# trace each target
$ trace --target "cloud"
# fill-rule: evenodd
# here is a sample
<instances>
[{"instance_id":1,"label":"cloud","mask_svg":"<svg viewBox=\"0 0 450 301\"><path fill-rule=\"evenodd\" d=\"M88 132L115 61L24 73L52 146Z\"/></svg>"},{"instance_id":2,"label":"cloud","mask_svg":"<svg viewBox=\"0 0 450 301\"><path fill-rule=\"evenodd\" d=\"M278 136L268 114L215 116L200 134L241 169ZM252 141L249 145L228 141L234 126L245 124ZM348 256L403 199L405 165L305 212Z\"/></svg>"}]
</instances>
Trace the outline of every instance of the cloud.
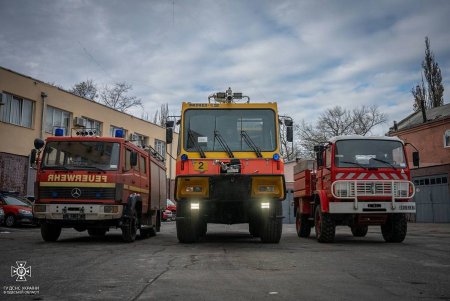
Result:
<instances>
[{"instance_id":1,"label":"cloud","mask_svg":"<svg viewBox=\"0 0 450 301\"><path fill-rule=\"evenodd\" d=\"M430 36L432 49L443 72L446 103L450 92L450 36L449 27L450 3L446 1L434 1L432 6L420 1L381 1L371 2L349 1L189 1L108 1L108 4L96 1L19 1L1 2L0 17L1 34L0 65L48 82L54 82L68 88L76 83L89 78L102 85L125 80L133 85L133 93L144 101L144 109L151 117L159 106L168 102L171 113L178 113L182 101L205 102L209 94L229 87L248 95L255 101L279 101L280 112L292 115L298 123L302 119L311 122L325 109L338 104L347 108L376 104L389 116L389 124L410 114L412 109L411 89L420 78L425 36ZM141 116L141 110L133 110L134 115Z\"/></svg>"}]
</instances>

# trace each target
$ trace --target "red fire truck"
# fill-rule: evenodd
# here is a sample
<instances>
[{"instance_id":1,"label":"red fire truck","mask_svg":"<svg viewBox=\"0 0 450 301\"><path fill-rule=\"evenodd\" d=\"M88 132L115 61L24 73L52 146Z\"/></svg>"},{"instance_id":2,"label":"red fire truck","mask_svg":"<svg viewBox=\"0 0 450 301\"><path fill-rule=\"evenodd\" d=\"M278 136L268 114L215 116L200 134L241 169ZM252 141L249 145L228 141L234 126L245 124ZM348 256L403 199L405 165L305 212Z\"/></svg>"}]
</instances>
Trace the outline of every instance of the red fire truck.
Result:
<instances>
[{"instance_id":1,"label":"red fire truck","mask_svg":"<svg viewBox=\"0 0 450 301\"><path fill-rule=\"evenodd\" d=\"M317 155L316 161L308 160L299 162L294 169L294 202L296 210L296 229L299 237L309 237L313 225L315 227L316 237L319 242L333 242L335 237L335 226L340 225L349 226L354 237L362 237L367 234L369 225L380 225L382 234L386 242L402 242L406 236L407 228L406 213L415 213L415 203L410 201L415 192L414 186L410 179L410 172L403 142L395 137L378 137L343 136L332 138L327 144L314 147ZM414 165L419 166L419 154L414 151L413 156Z\"/></svg>"},{"instance_id":2,"label":"red fire truck","mask_svg":"<svg viewBox=\"0 0 450 301\"><path fill-rule=\"evenodd\" d=\"M176 186L177 216L176 220L177 236L180 242L185 243L195 242L207 232L207 223L233 224L238 223L249 223L249 231L255 237L260 237L262 242L279 243L282 231L282 202L285 198L284 164L280 155L279 118L283 119L287 129L287 140L292 141L292 120L278 116L277 103L249 103L249 98L241 93L234 93L229 89L225 92L219 92L210 96L209 100L214 99L214 102L204 103L183 103L179 139L179 150L176 166ZM245 103L236 103L244 98L248 98Z\"/></svg>"},{"instance_id":3,"label":"red fire truck","mask_svg":"<svg viewBox=\"0 0 450 301\"><path fill-rule=\"evenodd\" d=\"M71 227L81 232L87 230L90 236L104 236L110 227L121 227L124 242L133 242L139 229L141 237L154 236L160 227L160 207L166 199L166 171L163 157L152 149L144 149L123 138L123 131L117 129L114 137L97 137L94 130L84 129L76 131L74 136L63 136L63 131L56 128L54 137L49 137L45 142L39 139L34 140L35 147L31 155L31 162L37 166L36 193L37 199L33 208L34 217L40 222L42 238L46 241L57 241L63 228Z\"/></svg>"}]
</instances>

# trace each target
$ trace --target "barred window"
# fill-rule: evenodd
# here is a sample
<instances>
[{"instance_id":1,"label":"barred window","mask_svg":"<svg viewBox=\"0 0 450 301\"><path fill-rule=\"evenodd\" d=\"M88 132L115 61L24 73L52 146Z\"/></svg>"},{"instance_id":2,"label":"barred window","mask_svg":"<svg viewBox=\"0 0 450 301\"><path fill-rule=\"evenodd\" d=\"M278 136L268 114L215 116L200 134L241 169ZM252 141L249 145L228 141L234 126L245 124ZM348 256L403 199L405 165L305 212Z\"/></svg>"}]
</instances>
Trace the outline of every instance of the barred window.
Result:
<instances>
[{"instance_id":1,"label":"barred window","mask_svg":"<svg viewBox=\"0 0 450 301\"><path fill-rule=\"evenodd\" d=\"M86 128L89 129L95 129L98 136L102 136L102 122L92 119L85 117L82 118L86 119Z\"/></svg>"}]
</instances>

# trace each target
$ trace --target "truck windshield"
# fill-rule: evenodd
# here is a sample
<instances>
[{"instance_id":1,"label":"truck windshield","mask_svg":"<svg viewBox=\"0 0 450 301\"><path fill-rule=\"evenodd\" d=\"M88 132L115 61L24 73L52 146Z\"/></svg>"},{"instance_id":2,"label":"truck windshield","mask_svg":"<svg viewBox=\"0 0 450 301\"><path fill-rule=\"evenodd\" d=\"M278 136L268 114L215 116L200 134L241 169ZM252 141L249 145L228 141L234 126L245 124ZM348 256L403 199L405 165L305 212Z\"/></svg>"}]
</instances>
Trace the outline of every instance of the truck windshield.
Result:
<instances>
[{"instance_id":1,"label":"truck windshield","mask_svg":"<svg viewBox=\"0 0 450 301\"><path fill-rule=\"evenodd\" d=\"M119 143L107 142L74 141L47 142L43 155L42 166L43 169L86 169L109 170L115 170L118 168L119 160Z\"/></svg>"},{"instance_id":2,"label":"truck windshield","mask_svg":"<svg viewBox=\"0 0 450 301\"><path fill-rule=\"evenodd\" d=\"M231 151L254 151L244 139L241 133L244 131L261 151L274 151L276 148L276 140L277 134L275 120L275 112L270 109L259 109L255 110L243 109L210 109L206 110L198 109L193 110L186 110L184 118L184 147L186 151L197 151L193 141L189 138L188 133L190 132L197 143L204 152L225 151L214 132L219 133Z\"/></svg>"},{"instance_id":3,"label":"truck windshield","mask_svg":"<svg viewBox=\"0 0 450 301\"><path fill-rule=\"evenodd\" d=\"M359 167L357 166L372 168L406 168L406 163L402 143L398 141L378 140L371 140L355 139L353 140L342 140L336 142L335 153L335 166L338 167Z\"/></svg>"}]
</instances>

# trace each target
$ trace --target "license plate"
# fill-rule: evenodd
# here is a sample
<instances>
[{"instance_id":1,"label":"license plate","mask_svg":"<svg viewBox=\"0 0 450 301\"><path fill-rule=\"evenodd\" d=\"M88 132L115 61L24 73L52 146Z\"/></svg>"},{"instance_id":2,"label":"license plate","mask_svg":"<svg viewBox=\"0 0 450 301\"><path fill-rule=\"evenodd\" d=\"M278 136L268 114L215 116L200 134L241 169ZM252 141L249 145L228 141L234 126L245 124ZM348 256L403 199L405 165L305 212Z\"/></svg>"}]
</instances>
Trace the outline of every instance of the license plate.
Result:
<instances>
[{"instance_id":1,"label":"license plate","mask_svg":"<svg viewBox=\"0 0 450 301\"><path fill-rule=\"evenodd\" d=\"M63 219L68 220L83 220L85 219L85 215L83 214L64 214L63 217Z\"/></svg>"},{"instance_id":2,"label":"license plate","mask_svg":"<svg viewBox=\"0 0 450 301\"><path fill-rule=\"evenodd\" d=\"M202 172L200 171L207 171L208 169L208 162L202 161L195 161L193 162L194 166L194 170Z\"/></svg>"}]
</instances>

